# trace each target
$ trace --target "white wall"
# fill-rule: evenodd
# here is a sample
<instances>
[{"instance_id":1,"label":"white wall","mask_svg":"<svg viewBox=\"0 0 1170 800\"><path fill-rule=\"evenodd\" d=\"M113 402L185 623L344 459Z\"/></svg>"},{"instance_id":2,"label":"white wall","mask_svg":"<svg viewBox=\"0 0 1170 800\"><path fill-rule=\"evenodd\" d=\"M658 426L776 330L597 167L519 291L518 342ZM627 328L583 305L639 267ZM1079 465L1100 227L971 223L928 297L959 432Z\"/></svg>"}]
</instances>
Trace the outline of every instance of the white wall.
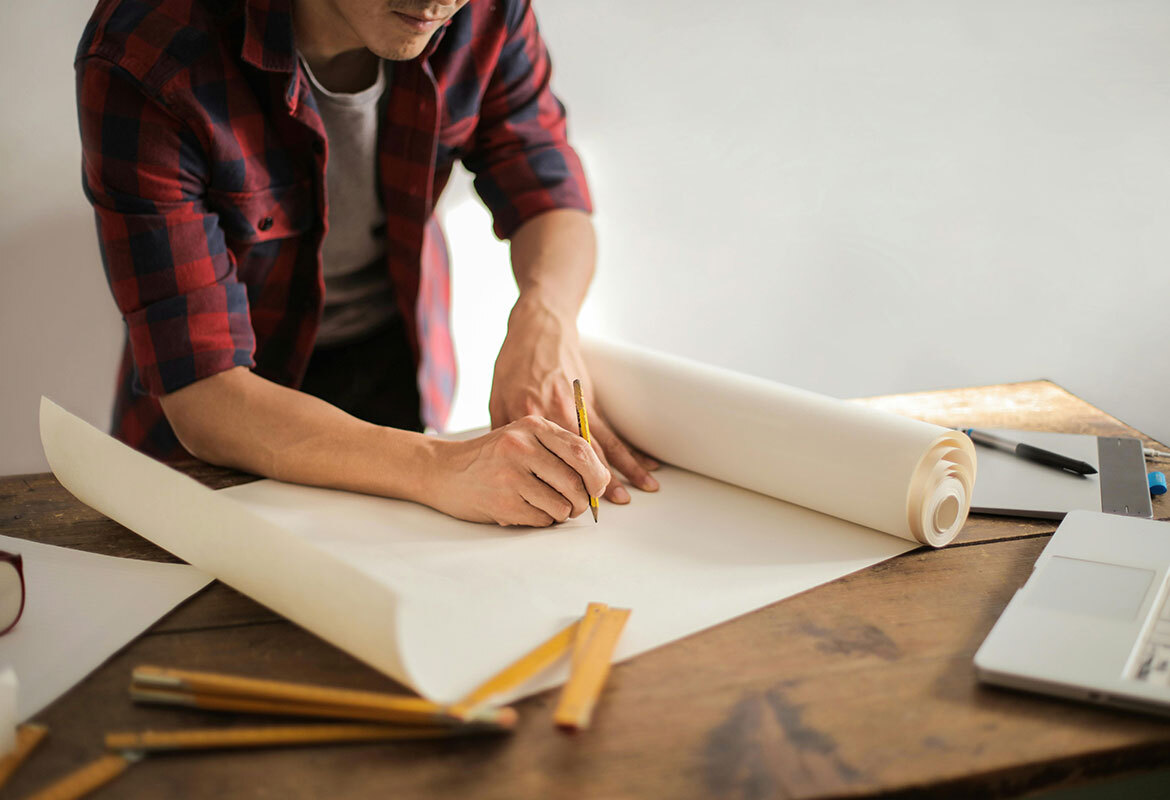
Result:
<instances>
[{"instance_id":1,"label":"white wall","mask_svg":"<svg viewBox=\"0 0 1170 800\"><path fill-rule=\"evenodd\" d=\"M95 0L55 0L43 4L26 0L0 2L0 182L0 475L46 470L37 428L37 402L44 393L104 428L108 424L121 335L121 321L108 290L100 263L92 212L80 190L80 162L72 62L77 42Z\"/></svg>"},{"instance_id":2,"label":"white wall","mask_svg":"<svg viewBox=\"0 0 1170 800\"><path fill-rule=\"evenodd\" d=\"M756 0L714 5L693 0L536 0L556 64L555 86L570 108L571 130L593 181L601 246L599 273L581 327L840 396L865 395L1048 377L1163 441L1170 440L1170 364L1161 314L1170 296L1170 7L1161 0L1033 0L1029 2L934 0ZM106 421L120 327L101 277L88 209L80 195L70 59L88 4L5 4L0 12L0 108L22 110L0 117L0 377L0 474L43 469L35 432L35 398L46 392L93 421ZM455 260L455 324L463 375L452 423L460 427L484 423L490 370L513 291L503 246L491 240L484 213L458 182L445 200Z\"/></svg>"},{"instance_id":3,"label":"white wall","mask_svg":"<svg viewBox=\"0 0 1170 800\"><path fill-rule=\"evenodd\" d=\"M1170 5L1162 0L993 0L851 0L847 2L752 0L734 3L543 0L537 7L556 62L554 85L570 107L572 132L593 180L601 245L600 270L581 327L839 396L854 396L1049 378L1161 440L1170 442L1170 359L1164 316L1170 291ZM482 279L460 258L456 286L457 314L475 301ZM486 397L487 386L464 383L462 397ZM496 342L480 343L477 360L490 357ZM457 244L476 253L470 231Z\"/></svg>"}]
</instances>

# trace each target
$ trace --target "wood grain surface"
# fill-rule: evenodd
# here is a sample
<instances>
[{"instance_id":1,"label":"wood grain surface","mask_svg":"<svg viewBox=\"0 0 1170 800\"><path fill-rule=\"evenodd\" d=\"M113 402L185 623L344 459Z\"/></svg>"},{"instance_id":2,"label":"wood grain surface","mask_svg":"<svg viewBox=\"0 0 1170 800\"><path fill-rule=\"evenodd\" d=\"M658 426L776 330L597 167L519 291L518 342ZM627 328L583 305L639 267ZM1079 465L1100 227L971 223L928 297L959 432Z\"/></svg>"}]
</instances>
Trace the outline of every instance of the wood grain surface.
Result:
<instances>
[{"instance_id":1,"label":"wood grain surface","mask_svg":"<svg viewBox=\"0 0 1170 800\"><path fill-rule=\"evenodd\" d=\"M98 793L95 798L230 797L281 798L667 798L998 797L1170 764L1170 722L981 686L975 680L971 657L1015 590L1022 585L1055 524L979 516L971 518L957 543L940 551L920 549L615 666L590 730L569 735L552 727L553 691L519 703L520 725L512 737L470 741L413 742L150 756ZM5 789L20 798L101 754L105 731L255 724L262 719L183 709L135 707L126 694L132 667L148 663L385 691L402 690L394 682L217 582L154 626L36 718L50 727L51 735ZM878 398L856 401L937 422L1141 436L1138 432L1046 381ZM0 533L106 554L169 561L171 556L78 503L49 474L0 478ZM212 487L231 485L249 477L193 462L180 467ZM1170 517L1165 497L1155 501L1155 516Z\"/></svg>"}]
</instances>

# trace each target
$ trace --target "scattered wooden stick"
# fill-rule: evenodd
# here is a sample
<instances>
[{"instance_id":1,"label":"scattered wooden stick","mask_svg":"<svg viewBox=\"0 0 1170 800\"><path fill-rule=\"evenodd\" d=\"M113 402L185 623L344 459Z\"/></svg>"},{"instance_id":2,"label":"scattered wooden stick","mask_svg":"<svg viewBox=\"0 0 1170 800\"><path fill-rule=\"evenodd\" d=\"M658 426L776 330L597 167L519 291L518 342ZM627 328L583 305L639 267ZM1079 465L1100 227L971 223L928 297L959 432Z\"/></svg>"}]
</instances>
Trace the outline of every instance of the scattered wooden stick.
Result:
<instances>
[{"instance_id":1,"label":"scattered wooden stick","mask_svg":"<svg viewBox=\"0 0 1170 800\"><path fill-rule=\"evenodd\" d=\"M103 756L85 765L38 792L30 796L25 800L76 800L106 784L123 773L137 758L126 754L116 753Z\"/></svg>"},{"instance_id":2,"label":"scattered wooden stick","mask_svg":"<svg viewBox=\"0 0 1170 800\"><path fill-rule=\"evenodd\" d=\"M45 726L30 723L18 726L16 733L16 745L13 751L0 758L0 788L2 788L13 774L49 732Z\"/></svg>"},{"instance_id":3,"label":"scattered wooden stick","mask_svg":"<svg viewBox=\"0 0 1170 800\"><path fill-rule=\"evenodd\" d=\"M563 728L581 730L589 727L593 711L610 670L614 650L631 612L627 609L603 607L596 622L591 626L587 636L578 636L574 644L573 668L568 681L563 688L554 716L555 723ZM590 604L591 611L595 604Z\"/></svg>"},{"instance_id":4,"label":"scattered wooden stick","mask_svg":"<svg viewBox=\"0 0 1170 800\"><path fill-rule=\"evenodd\" d=\"M108 749L143 752L249 748L358 742L451 738L479 733L499 733L499 728L471 724L457 729L449 726L413 727L395 727L383 725L316 725L185 729L160 731L112 732L106 734L105 743Z\"/></svg>"},{"instance_id":5,"label":"scattered wooden stick","mask_svg":"<svg viewBox=\"0 0 1170 800\"><path fill-rule=\"evenodd\" d=\"M510 708L479 708L473 715L452 713L451 709L419 697L343 689L309 684L264 680L221 674L140 666L133 671L130 693L135 702L186 706L212 710L364 720L410 725L461 725L471 722L508 729L516 724L516 712Z\"/></svg>"},{"instance_id":6,"label":"scattered wooden stick","mask_svg":"<svg viewBox=\"0 0 1170 800\"><path fill-rule=\"evenodd\" d=\"M576 635L580 621L575 621L483 683L463 698L450 707L449 712L457 716L477 713L492 698L523 684L536 675L547 669L568 652Z\"/></svg>"}]
</instances>

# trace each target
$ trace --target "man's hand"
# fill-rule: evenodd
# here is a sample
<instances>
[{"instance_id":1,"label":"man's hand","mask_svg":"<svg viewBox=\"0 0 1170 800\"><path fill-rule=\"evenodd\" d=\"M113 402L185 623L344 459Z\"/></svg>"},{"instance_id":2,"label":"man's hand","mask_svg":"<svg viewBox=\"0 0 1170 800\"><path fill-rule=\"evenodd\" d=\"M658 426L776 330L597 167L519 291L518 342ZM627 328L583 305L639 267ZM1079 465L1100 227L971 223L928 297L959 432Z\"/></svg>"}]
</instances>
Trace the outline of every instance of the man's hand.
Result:
<instances>
[{"instance_id":1,"label":"man's hand","mask_svg":"<svg viewBox=\"0 0 1170 800\"><path fill-rule=\"evenodd\" d=\"M483 436L464 441L436 442L436 470L424 479L430 484L428 504L449 515L476 522L543 527L580 515L589 507L589 494L599 495L610 480L610 475L596 454L581 438L544 418L527 416Z\"/></svg>"},{"instance_id":2,"label":"man's hand","mask_svg":"<svg viewBox=\"0 0 1170 800\"><path fill-rule=\"evenodd\" d=\"M596 454L607 469L612 465L636 486L647 491L656 491L659 483L648 473L659 466L654 460L630 448L611 429L593 400L589 378L581 355L575 322L561 317L553 308L537 299L521 296L509 319L508 333L496 362L489 407L492 427L497 428L530 415L544 417L573 432L578 429L571 381L577 377L581 380L588 410L591 438ZM617 503L628 503L631 497L619 480L611 480L605 490L605 498Z\"/></svg>"}]
</instances>

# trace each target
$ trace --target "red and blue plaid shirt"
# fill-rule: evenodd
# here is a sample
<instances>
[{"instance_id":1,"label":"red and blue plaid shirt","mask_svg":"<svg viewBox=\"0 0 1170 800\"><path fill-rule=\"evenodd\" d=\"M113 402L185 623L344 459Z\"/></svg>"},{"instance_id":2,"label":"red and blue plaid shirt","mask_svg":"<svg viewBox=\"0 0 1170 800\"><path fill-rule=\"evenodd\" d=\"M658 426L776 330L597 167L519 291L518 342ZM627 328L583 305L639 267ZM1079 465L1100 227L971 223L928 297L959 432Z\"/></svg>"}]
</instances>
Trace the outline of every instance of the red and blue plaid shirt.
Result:
<instances>
[{"instance_id":1,"label":"red and blue plaid shirt","mask_svg":"<svg viewBox=\"0 0 1170 800\"><path fill-rule=\"evenodd\" d=\"M314 345L324 294L320 255L327 210L324 189L328 144L307 77L297 58L289 0L101 0L83 34L76 62L84 189L95 210L104 267L127 333L114 410L113 432L125 442L161 458L183 455L157 397L238 365L285 386L299 386ZM493 215L495 235L506 239L526 220L554 208L591 209L581 164L566 140L564 108L549 90L550 63L528 0L471 0L431 41L420 57L396 65L380 119L378 169L387 226L387 267L416 352L423 419L441 428L454 390L455 364L449 329L449 277L445 241L432 211L457 158L475 174L475 188Z\"/></svg>"}]
</instances>

